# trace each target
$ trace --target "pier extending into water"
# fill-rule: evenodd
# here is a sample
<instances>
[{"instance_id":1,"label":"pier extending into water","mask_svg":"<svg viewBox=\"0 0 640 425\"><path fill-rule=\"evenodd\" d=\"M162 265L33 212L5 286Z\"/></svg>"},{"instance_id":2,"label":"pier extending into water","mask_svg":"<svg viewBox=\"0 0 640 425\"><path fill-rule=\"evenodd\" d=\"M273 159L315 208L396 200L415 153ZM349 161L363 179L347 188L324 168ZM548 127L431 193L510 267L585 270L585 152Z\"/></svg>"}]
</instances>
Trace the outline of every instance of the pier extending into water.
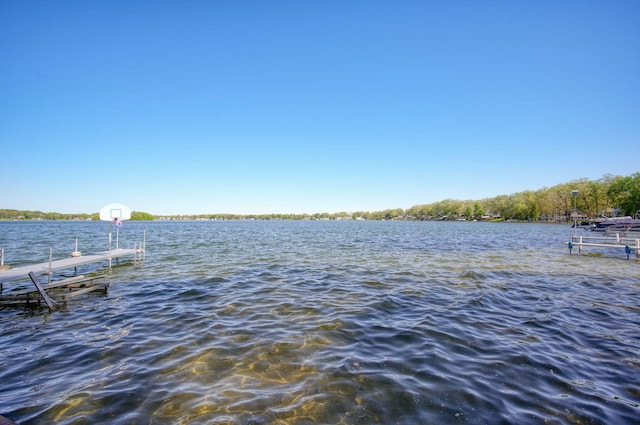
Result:
<instances>
[{"instance_id":1,"label":"pier extending into water","mask_svg":"<svg viewBox=\"0 0 640 425\"><path fill-rule=\"evenodd\" d=\"M573 234L568 244L567 243L570 255L573 249L577 247L578 254L582 254L585 247L612 248L623 249L628 259L635 250L635 256L640 259L640 236L634 237L624 236L624 234L616 233L615 235L585 236Z\"/></svg>"},{"instance_id":2,"label":"pier extending into water","mask_svg":"<svg viewBox=\"0 0 640 425\"><path fill-rule=\"evenodd\" d=\"M101 289L105 290L109 285L104 276L86 276L78 275L55 282L50 281L54 272L73 269L75 274L78 266L103 262L107 262L110 270L113 261L123 257L132 257L134 264L144 260L146 247L146 234L143 242L134 244L134 248L118 248L94 254L83 255L76 249L70 257L54 260L52 248L49 249L49 261L12 268L4 264L4 249L1 250L0 279L0 304L33 303L39 304L43 301L51 311L68 299L75 296ZM40 282L40 276L47 275L47 282ZM31 280L31 284L25 285L18 282ZM15 283L6 287L7 283ZM57 293L52 295L49 290Z\"/></svg>"}]
</instances>

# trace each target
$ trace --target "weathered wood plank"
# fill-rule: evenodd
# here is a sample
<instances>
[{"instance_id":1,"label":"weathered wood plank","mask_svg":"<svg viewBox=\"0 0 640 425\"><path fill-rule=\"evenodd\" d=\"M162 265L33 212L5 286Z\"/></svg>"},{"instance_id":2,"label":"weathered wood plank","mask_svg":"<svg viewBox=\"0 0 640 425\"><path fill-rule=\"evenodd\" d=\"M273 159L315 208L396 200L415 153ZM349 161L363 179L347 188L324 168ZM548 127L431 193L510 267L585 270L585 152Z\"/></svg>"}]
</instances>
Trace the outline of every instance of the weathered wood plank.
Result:
<instances>
[{"instance_id":1,"label":"weathered wood plank","mask_svg":"<svg viewBox=\"0 0 640 425\"><path fill-rule=\"evenodd\" d=\"M57 305L57 303L51 299L37 281L37 278L33 272L29 272L29 276L32 281L40 294L44 300L50 310L53 310Z\"/></svg>"},{"instance_id":2,"label":"weathered wood plank","mask_svg":"<svg viewBox=\"0 0 640 425\"><path fill-rule=\"evenodd\" d=\"M44 289L48 289L68 286L71 287L77 284L83 283L90 282L94 280L102 279L106 276L99 276L89 277L82 275L57 281L42 285Z\"/></svg>"},{"instance_id":3,"label":"weathered wood plank","mask_svg":"<svg viewBox=\"0 0 640 425\"><path fill-rule=\"evenodd\" d=\"M61 298L65 300L69 298L70 298L90 292L97 290L104 289L108 288L108 284L104 283L102 284L98 284L75 290L71 292L61 295Z\"/></svg>"},{"instance_id":4,"label":"weathered wood plank","mask_svg":"<svg viewBox=\"0 0 640 425\"><path fill-rule=\"evenodd\" d=\"M82 275L80 276L64 279L63 280L39 285L45 290L58 288L63 287L67 287L72 288L74 287L85 286L87 282L92 282L97 280L101 280L105 278L105 276L101 276L87 277ZM24 294L33 293L37 291L36 289L26 288L24 289L8 291L5 295L20 295Z\"/></svg>"},{"instance_id":5,"label":"weathered wood plank","mask_svg":"<svg viewBox=\"0 0 640 425\"><path fill-rule=\"evenodd\" d=\"M38 301L40 298L36 290L35 292L31 292L26 294L12 294L0 295L0 302L5 303L12 303L21 302L21 303L33 301Z\"/></svg>"}]
</instances>

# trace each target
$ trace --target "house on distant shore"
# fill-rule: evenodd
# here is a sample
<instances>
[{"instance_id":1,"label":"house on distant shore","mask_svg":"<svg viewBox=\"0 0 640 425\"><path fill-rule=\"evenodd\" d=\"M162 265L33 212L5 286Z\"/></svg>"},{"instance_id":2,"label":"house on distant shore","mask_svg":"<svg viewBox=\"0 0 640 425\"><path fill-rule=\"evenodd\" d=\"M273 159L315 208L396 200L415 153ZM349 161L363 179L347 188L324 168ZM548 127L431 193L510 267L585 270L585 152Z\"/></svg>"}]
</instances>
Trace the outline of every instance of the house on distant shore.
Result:
<instances>
[{"instance_id":1,"label":"house on distant shore","mask_svg":"<svg viewBox=\"0 0 640 425\"><path fill-rule=\"evenodd\" d=\"M581 211L574 211L570 213L570 218L573 222L573 220L586 220L588 217L588 215Z\"/></svg>"}]
</instances>

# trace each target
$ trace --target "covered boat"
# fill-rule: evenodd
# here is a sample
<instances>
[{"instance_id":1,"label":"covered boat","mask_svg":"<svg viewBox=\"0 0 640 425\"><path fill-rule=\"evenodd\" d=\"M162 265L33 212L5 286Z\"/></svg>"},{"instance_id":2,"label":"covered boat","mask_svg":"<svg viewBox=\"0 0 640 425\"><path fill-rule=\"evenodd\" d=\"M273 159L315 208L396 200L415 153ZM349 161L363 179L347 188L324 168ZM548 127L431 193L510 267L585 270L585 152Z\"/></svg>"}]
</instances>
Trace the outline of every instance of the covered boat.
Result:
<instances>
[{"instance_id":1,"label":"covered boat","mask_svg":"<svg viewBox=\"0 0 640 425\"><path fill-rule=\"evenodd\" d=\"M640 219L636 219L631 217L617 217L615 218L606 218L605 220L595 223L592 228L593 231L620 232L640 232Z\"/></svg>"}]
</instances>

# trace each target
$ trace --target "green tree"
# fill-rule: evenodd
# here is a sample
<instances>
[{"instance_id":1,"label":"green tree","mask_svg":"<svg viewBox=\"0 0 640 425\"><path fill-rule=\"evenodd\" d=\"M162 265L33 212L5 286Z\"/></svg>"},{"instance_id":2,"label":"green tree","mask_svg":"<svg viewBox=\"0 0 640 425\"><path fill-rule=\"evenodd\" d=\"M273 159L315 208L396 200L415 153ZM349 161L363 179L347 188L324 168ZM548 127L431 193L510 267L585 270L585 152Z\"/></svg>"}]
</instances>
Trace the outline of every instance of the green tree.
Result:
<instances>
[{"instance_id":1,"label":"green tree","mask_svg":"<svg viewBox=\"0 0 640 425\"><path fill-rule=\"evenodd\" d=\"M466 206L465 210L464 215L467 220L469 220L473 219L473 208L470 204Z\"/></svg>"},{"instance_id":2,"label":"green tree","mask_svg":"<svg viewBox=\"0 0 640 425\"><path fill-rule=\"evenodd\" d=\"M635 215L640 213L640 172L633 175L625 177L620 177L612 182L607 192L614 205L618 207L623 215Z\"/></svg>"},{"instance_id":3,"label":"green tree","mask_svg":"<svg viewBox=\"0 0 640 425\"><path fill-rule=\"evenodd\" d=\"M155 217L152 214L145 212L132 211L131 214L131 220L154 220Z\"/></svg>"},{"instance_id":4,"label":"green tree","mask_svg":"<svg viewBox=\"0 0 640 425\"><path fill-rule=\"evenodd\" d=\"M485 210L479 202L475 202L473 208L473 214L474 218L479 219L480 219L487 214Z\"/></svg>"},{"instance_id":5,"label":"green tree","mask_svg":"<svg viewBox=\"0 0 640 425\"><path fill-rule=\"evenodd\" d=\"M505 210L504 218L506 219L527 220L529 216L528 211L529 209L524 198L521 194L515 194L510 197L507 206Z\"/></svg>"}]
</instances>

